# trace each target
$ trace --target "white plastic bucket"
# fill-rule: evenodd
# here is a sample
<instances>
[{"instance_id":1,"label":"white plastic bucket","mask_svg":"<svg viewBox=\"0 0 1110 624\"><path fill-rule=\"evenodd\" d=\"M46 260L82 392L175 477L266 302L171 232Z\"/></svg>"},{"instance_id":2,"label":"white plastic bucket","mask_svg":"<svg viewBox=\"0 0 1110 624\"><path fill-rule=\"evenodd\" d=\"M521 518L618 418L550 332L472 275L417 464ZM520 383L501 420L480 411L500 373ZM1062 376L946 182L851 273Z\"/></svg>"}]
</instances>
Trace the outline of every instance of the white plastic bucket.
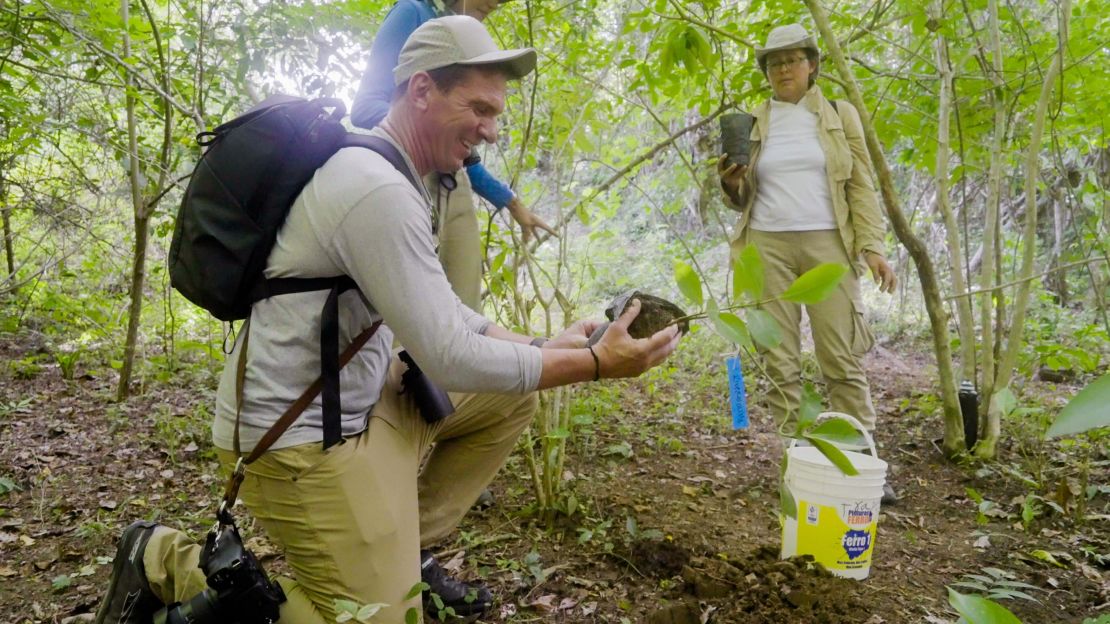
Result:
<instances>
[{"instance_id":1,"label":"white plastic bucket","mask_svg":"<svg viewBox=\"0 0 1110 624\"><path fill-rule=\"evenodd\" d=\"M863 580L869 575L877 533L876 529L888 463L878 458L871 436L854 417L845 414L826 412L818 418L840 417L849 421L865 435L871 455L845 450L845 454L860 474L853 476L845 475L816 448L792 446L787 449L788 462L784 480L797 505L797 518L784 517L781 558L785 559L798 554L808 554L832 573L840 577Z\"/></svg>"}]
</instances>

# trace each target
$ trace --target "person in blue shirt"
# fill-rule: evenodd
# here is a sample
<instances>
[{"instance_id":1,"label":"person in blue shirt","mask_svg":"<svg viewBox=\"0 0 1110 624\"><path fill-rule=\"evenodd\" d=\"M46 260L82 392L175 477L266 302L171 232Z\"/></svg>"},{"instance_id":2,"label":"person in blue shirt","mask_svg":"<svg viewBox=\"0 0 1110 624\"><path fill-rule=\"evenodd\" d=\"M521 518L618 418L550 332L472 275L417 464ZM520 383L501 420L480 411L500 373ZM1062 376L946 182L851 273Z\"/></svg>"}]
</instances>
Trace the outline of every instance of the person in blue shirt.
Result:
<instances>
[{"instance_id":1,"label":"person in blue shirt","mask_svg":"<svg viewBox=\"0 0 1110 624\"><path fill-rule=\"evenodd\" d=\"M528 209L506 184L495 178L481 163L466 165L466 174L455 174L457 188L449 189L442 185L439 174L433 173L425 178L425 183L435 202L439 225L439 257L449 281L462 302L472 309L480 310L482 263L481 239L473 192L485 199L497 209L508 208L512 217L521 227L525 242L535 234L537 228L554 235L554 230ZM352 108L351 121L355 126L370 129L378 125L388 112L395 88L393 72L401 49L411 33L426 21L443 15L464 14L482 20L506 0L398 0L380 27L373 43L368 63Z\"/></svg>"}]
</instances>

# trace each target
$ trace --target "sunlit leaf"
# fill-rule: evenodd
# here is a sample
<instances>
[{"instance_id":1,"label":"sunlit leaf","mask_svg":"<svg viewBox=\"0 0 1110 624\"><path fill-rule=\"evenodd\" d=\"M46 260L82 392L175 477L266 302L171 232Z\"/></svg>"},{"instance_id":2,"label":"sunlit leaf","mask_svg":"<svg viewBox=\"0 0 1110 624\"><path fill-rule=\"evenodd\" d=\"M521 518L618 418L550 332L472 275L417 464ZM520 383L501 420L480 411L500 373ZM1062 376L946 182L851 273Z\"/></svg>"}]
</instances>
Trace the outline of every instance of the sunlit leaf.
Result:
<instances>
[{"instance_id":1,"label":"sunlit leaf","mask_svg":"<svg viewBox=\"0 0 1110 624\"><path fill-rule=\"evenodd\" d=\"M839 448L832 444L821 439L806 435L805 438L811 443L844 474L851 476L855 476L859 474L857 469L852 465L850 461Z\"/></svg>"},{"instance_id":2,"label":"sunlit leaf","mask_svg":"<svg viewBox=\"0 0 1110 624\"><path fill-rule=\"evenodd\" d=\"M807 437L820 439L835 444L845 446L854 446L865 444L865 439L855 426L843 418L833 417L824 420L819 424L806 432Z\"/></svg>"},{"instance_id":3,"label":"sunlit leaf","mask_svg":"<svg viewBox=\"0 0 1110 624\"><path fill-rule=\"evenodd\" d=\"M782 299L796 303L809 304L817 303L824 300L832 293L849 270L848 266L837 263L826 263L817 266L798 277L780 296Z\"/></svg>"},{"instance_id":4,"label":"sunlit leaf","mask_svg":"<svg viewBox=\"0 0 1110 624\"><path fill-rule=\"evenodd\" d=\"M733 263L733 298L738 299L745 293L755 300L762 298L764 287L764 269L761 257L757 247L752 244L747 244Z\"/></svg>"},{"instance_id":5,"label":"sunlit leaf","mask_svg":"<svg viewBox=\"0 0 1110 624\"><path fill-rule=\"evenodd\" d=\"M710 299L707 308L707 313L716 332L727 340L739 346L746 347L751 347L751 339L747 326L742 319L731 313L718 313L716 303Z\"/></svg>"},{"instance_id":6,"label":"sunlit leaf","mask_svg":"<svg viewBox=\"0 0 1110 624\"><path fill-rule=\"evenodd\" d=\"M1098 428L1110 426L1110 374L1106 374L1090 384L1073 397L1061 411L1046 433L1044 437L1049 438L1080 433Z\"/></svg>"},{"instance_id":7,"label":"sunlit leaf","mask_svg":"<svg viewBox=\"0 0 1110 624\"><path fill-rule=\"evenodd\" d=\"M689 300L699 307L703 305L702 283L699 277L692 267L681 261L676 260L674 264L674 273L676 282L682 294Z\"/></svg>"}]
</instances>

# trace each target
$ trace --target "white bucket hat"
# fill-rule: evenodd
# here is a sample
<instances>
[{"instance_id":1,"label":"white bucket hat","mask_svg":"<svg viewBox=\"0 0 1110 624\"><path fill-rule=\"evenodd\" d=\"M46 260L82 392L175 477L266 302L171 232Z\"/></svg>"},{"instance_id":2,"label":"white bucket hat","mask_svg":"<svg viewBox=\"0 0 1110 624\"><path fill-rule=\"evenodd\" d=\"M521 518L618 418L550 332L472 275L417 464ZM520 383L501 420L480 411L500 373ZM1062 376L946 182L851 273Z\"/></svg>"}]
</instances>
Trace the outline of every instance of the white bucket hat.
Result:
<instances>
[{"instance_id":1,"label":"white bucket hat","mask_svg":"<svg viewBox=\"0 0 1110 624\"><path fill-rule=\"evenodd\" d=\"M756 60L762 67L765 62L765 57L772 52L791 49L810 49L819 54L819 49L815 39L802 25L795 23L774 28L769 34L763 47L755 47Z\"/></svg>"},{"instance_id":2,"label":"white bucket hat","mask_svg":"<svg viewBox=\"0 0 1110 624\"><path fill-rule=\"evenodd\" d=\"M397 65L393 70L395 85L400 85L415 74L454 65L489 66L498 66L504 69L510 77L519 79L532 71L536 67L537 55L533 48L501 50L481 23L472 17L461 15L455 15L428 20L411 34L400 52Z\"/></svg>"}]
</instances>

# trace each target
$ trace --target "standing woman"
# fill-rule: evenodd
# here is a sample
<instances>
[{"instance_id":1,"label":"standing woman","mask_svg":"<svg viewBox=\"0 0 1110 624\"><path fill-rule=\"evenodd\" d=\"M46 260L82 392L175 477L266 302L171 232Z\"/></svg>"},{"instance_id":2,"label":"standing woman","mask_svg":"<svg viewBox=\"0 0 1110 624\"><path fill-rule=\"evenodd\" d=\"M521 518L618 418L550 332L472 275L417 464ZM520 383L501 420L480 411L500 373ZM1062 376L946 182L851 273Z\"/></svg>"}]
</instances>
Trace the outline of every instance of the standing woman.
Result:
<instances>
[{"instance_id":1,"label":"standing woman","mask_svg":"<svg viewBox=\"0 0 1110 624\"><path fill-rule=\"evenodd\" d=\"M827 386L832 410L853 414L869 431L875 428L876 417L861 359L875 342L863 316L858 277L869 269L882 292L893 292L897 278L884 256L884 227L872 179L872 171L858 112L848 101L829 102L816 84L820 55L815 40L799 23L773 28L764 47L755 49L757 63L772 87L773 97L755 109L749 166L728 165L723 156L717 168L730 206L741 214L730 244L734 255L747 244L757 245L766 268L765 289L772 296L782 292L799 276L822 263L842 263L853 268L827 300L806 306L819 365ZM765 353L766 369L781 391L773 390L768 397L777 423L795 417L801 396L800 305L784 301L776 301L762 306L782 326L783 343Z\"/></svg>"}]
</instances>

